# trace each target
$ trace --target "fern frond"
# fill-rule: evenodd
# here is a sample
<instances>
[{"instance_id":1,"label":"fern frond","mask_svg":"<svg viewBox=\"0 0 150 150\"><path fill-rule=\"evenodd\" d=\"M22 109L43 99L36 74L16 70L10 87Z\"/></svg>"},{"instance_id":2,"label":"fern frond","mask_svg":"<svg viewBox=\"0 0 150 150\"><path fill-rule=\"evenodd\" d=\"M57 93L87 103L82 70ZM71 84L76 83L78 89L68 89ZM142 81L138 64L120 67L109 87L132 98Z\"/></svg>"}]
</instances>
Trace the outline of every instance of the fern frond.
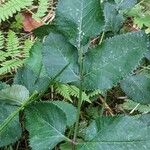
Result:
<instances>
[{"instance_id":1,"label":"fern frond","mask_svg":"<svg viewBox=\"0 0 150 150\"><path fill-rule=\"evenodd\" d=\"M29 51L33 43L32 41L28 39L26 40L22 43L19 41L19 39L15 33L16 32L10 31L9 31L7 36L5 40L1 33L0 37L0 41L2 41L1 48L4 45L6 45L6 48L4 48L1 50L0 51L0 75L3 74L14 71L15 70L23 64L25 59L29 56Z\"/></svg>"},{"instance_id":2,"label":"fern frond","mask_svg":"<svg viewBox=\"0 0 150 150\"><path fill-rule=\"evenodd\" d=\"M44 16L45 16L45 15L48 10L49 5L50 1L49 3L50 0L38 0L38 6L39 4L38 9L35 15L32 16L35 18L40 18Z\"/></svg>"},{"instance_id":3,"label":"fern frond","mask_svg":"<svg viewBox=\"0 0 150 150\"><path fill-rule=\"evenodd\" d=\"M71 94L70 96L68 85L63 84L59 83L58 82L55 86L56 88L56 92L62 96L67 100L71 101L72 103L71 96L70 98Z\"/></svg>"},{"instance_id":4,"label":"fern frond","mask_svg":"<svg viewBox=\"0 0 150 150\"><path fill-rule=\"evenodd\" d=\"M1 74L3 74L14 71L15 70L19 67L21 67L24 62L23 60L17 59L12 59L7 61L6 61L1 64L0 73Z\"/></svg>"},{"instance_id":5,"label":"fern frond","mask_svg":"<svg viewBox=\"0 0 150 150\"><path fill-rule=\"evenodd\" d=\"M29 57L29 52L34 43L34 42L29 39L26 39L24 43L23 54L24 57L27 58Z\"/></svg>"},{"instance_id":6,"label":"fern frond","mask_svg":"<svg viewBox=\"0 0 150 150\"><path fill-rule=\"evenodd\" d=\"M1 31L0 32L0 50L3 49L4 41L4 37Z\"/></svg>"},{"instance_id":7,"label":"fern frond","mask_svg":"<svg viewBox=\"0 0 150 150\"><path fill-rule=\"evenodd\" d=\"M98 90L95 90L87 95L90 97L91 98L96 96L100 94L102 94L101 90L97 89Z\"/></svg>"},{"instance_id":8,"label":"fern frond","mask_svg":"<svg viewBox=\"0 0 150 150\"><path fill-rule=\"evenodd\" d=\"M22 9L28 7L26 6L31 6L33 2L33 0L10 0L4 4L3 3L0 7L0 22L4 21L10 17L14 16L12 15L14 14Z\"/></svg>"},{"instance_id":9,"label":"fern frond","mask_svg":"<svg viewBox=\"0 0 150 150\"><path fill-rule=\"evenodd\" d=\"M19 53L18 52L19 46L19 42L18 38L15 33L16 32L10 31L9 31L7 36L6 43L6 47L5 51L2 51L1 49L0 54L0 62L1 62L7 59L7 57L11 57L12 58L16 57ZM4 36L2 36L3 40L2 38L2 42L4 45Z\"/></svg>"},{"instance_id":10,"label":"fern frond","mask_svg":"<svg viewBox=\"0 0 150 150\"><path fill-rule=\"evenodd\" d=\"M67 88L69 88L69 91L70 95L75 97L79 98L79 90L80 92L79 88L78 88L75 86L71 85ZM88 95L83 91L82 94L82 101L87 101L91 103L91 102Z\"/></svg>"},{"instance_id":11,"label":"fern frond","mask_svg":"<svg viewBox=\"0 0 150 150\"><path fill-rule=\"evenodd\" d=\"M72 97L80 98L79 97L79 88L78 88L75 86L66 84L58 83L55 85L56 91L56 92L62 96L66 99L72 102L71 96ZM82 99L83 101L87 101L90 102L90 100L87 94L83 91L82 94Z\"/></svg>"},{"instance_id":12,"label":"fern frond","mask_svg":"<svg viewBox=\"0 0 150 150\"><path fill-rule=\"evenodd\" d=\"M12 54L8 52L6 52L1 50L0 53L0 62L2 62L6 60L7 58L8 57Z\"/></svg>"},{"instance_id":13,"label":"fern frond","mask_svg":"<svg viewBox=\"0 0 150 150\"><path fill-rule=\"evenodd\" d=\"M8 33L6 46L7 52L11 52L12 56L13 57L18 56L19 52L18 53L19 49L19 40L15 33L16 32L14 32L10 30Z\"/></svg>"}]
</instances>

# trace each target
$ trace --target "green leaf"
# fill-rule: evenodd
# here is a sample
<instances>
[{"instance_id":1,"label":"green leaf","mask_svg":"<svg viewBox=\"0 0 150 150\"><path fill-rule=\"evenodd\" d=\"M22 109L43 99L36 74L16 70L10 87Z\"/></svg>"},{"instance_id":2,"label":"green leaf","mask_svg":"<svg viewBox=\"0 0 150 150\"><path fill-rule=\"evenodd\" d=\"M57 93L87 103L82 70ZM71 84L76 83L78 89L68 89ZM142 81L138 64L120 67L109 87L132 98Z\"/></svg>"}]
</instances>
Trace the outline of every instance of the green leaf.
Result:
<instances>
[{"instance_id":1,"label":"green leaf","mask_svg":"<svg viewBox=\"0 0 150 150\"><path fill-rule=\"evenodd\" d=\"M4 36L2 32L0 30L0 50L3 49L4 41Z\"/></svg>"},{"instance_id":2,"label":"green leaf","mask_svg":"<svg viewBox=\"0 0 150 150\"><path fill-rule=\"evenodd\" d=\"M103 30L103 26L104 22L103 21L103 17L100 2L99 0L78 0L74 1L66 0L59 0L56 11L56 18L55 23L58 29L60 29L68 38L71 43L78 48L82 47L80 46L82 45L86 45L91 37L94 36L98 35Z\"/></svg>"},{"instance_id":3,"label":"green leaf","mask_svg":"<svg viewBox=\"0 0 150 150\"><path fill-rule=\"evenodd\" d=\"M135 8L134 6L130 11L126 12L127 15L133 17L134 24L135 24L140 28L144 28L146 33L149 33L150 21L150 14L149 16L150 12L150 5L149 0L144 0L140 1L136 6L135 4Z\"/></svg>"},{"instance_id":4,"label":"green leaf","mask_svg":"<svg viewBox=\"0 0 150 150\"><path fill-rule=\"evenodd\" d=\"M129 9L133 7L134 7L137 2L137 0L115 0L115 1L117 4L117 8L120 10L124 10Z\"/></svg>"},{"instance_id":5,"label":"green leaf","mask_svg":"<svg viewBox=\"0 0 150 150\"><path fill-rule=\"evenodd\" d=\"M6 47L7 45L7 50L9 53L10 51L14 58L16 54L17 57L19 55L20 57L19 48L19 39L14 31L10 30L8 33L7 38L7 42Z\"/></svg>"},{"instance_id":6,"label":"green leaf","mask_svg":"<svg viewBox=\"0 0 150 150\"><path fill-rule=\"evenodd\" d=\"M41 52L42 47L42 43L40 41L36 41L30 51L30 56L25 63L25 66L29 67L29 68L35 72L36 74L40 74L43 66L42 63L42 50Z\"/></svg>"},{"instance_id":7,"label":"green leaf","mask_svg":"<svg viewBox=\"0 0 150 150\"><path fill-rule=\"evenodd\" d=\"M7 126L0 134L0 147L2 147L13 143L17 141L21 136L21 127L19 121L19 115L17 115ZM13 106L2 103L0 103L0 125L2 124L7 117L17 109L17 106Z\"/></svg>"},{"instance_id":8,"label":"green leaf","mask_svg":"<svg viewBox=\"0 0 150 150\"><path fill-rule=\"evenodd\" d=\"M29 57L29 54L30 50L32 47L34 43L31 39L26 39L24 42L23 50L24 52L24 57L27 58Z\"/></svg>"},{"instance_id":9,"label":"green leaf","mask_svg":"<svg viewBox=\"0 0 150 150\"><path fill-rule=\"evenodd\" d=\"M2 12L0 15L0 23L3 21L7 20L8 18L13 16L13 14L14 14L22 9L28 7L26 6L31 6L33 2L33 0L20 0L22 1L18 0L8 0L10 1L6 1L3 5L2 3L0 7L0 12Z\"/></svg>"},{"instance_id":10,"label":"green leaf","mask_svg":"<svg viewBox=\"0 0 150 150\"><path fill-rule=\"evenodd\" d=\"M33 31L34 35L39 38L42 39L50 33L50 32L55 31L56 31L56 27L54 25L48 24L49 25L44 25L39 27L34 30Z\"/></svg>"},{"instance_id":11,"label":"green leaf","mask_svg":"<svg viewBox=\"0 0 150 150\"><path fill-rule=\"evenodd\" d=\"M75 107L73 105L63 101L53 101L52 103L54 104L62 110L66 115L67 121L67 125L70 126L71 126L75 123L76 119L76 115L77 111Z\"/></svg>"},{"instance_id":12,"label":"green leaf","mask_svg":"<svg viewBox=\"0 0 150 150\"><path fill-rule=\"evenodd\" d=\"M27 60L22 68L18 70L18 71L15 77L14 82L15 84L19 84L24 86L32 93L36 90L38 92L42 92L46 90L48 86L50 81L49 81L50 79L48 78L42 63L42 57L41 53L42 43L38 41L37 42L36 41L30 51L30 56Z\"/></svg>"},{"instance_id":13,"label":"green leaf","mask_svg":"<svg viewBox=\"0 0 150 150\"><path fill-rule=\"evenodd\" d=\"M72 146L72 145L68 143L64 143L60 145L60 150L71 150Z\"/></svg>"},{"instance_id":14,"label":"green leaf","mask_svg":"<svg viewBox=\"0 0 150 150\"><path fill-rule=\"evenodd\" d=\"M17 70L17 68L21 67L23 65L24 61L25 60L17 59L19 58L15 59L12 59L5 61L2 63L1 62L0 74L2 75L3 73L3 75L9 72L12 73L12 70Z\"/></svg>"},{"instance_id":15,"label":"green leaf","mask_svg":"<svg viewBox=\"0 0 150 150\"><path fill-rule=\"evenodd\" d=\"M67 120L64 112L54 104L41 102L42 103L37 103L33 104L26 109L25 111L26 117L26 121L25 126L26 128L29 132L29 136L30 146L31 146L33 150L43 150L52 149L60 142L64 140L67 140L67 137L64 136L64 133L66 128Z\"/></svg>"},{"instance_id":16,"label":"green leaf","mask_svg":"<svg viewBox=\"0 0 150 150\"><path fill-rule=\"evenodd\" d=\"M136 102L144 104L150 104L150 75L147 73L142 73L137 75L131 76L127 78L121 82L121 87L126 94L128 96L133 100Z\"/></svg>"},{"instance_id":17,"label":"green leaf","mask_svg":"<svg viewBox=\"0 0 150 150\"><path fill-rule=\"evenodd\" d=\"M115 4L113 4L106 2L104 6L104 10L105 22L105 30L108 31L112 31L116 33L117 32L118 32L123 24L124 20L125 20L122 14L119 14L119 11L117 9L117 5Z\"/></svg>"},{"instance_id":18,"label":"green leaf","mask_svg":"<svg viewBox=\"0 0 150 150\"><path fill-rule=\"evenodd\" d=\"M75 60L77 61L77 52L75 48L69 43L67 41L65 37L58 33L55 33L51 32L45 40L45 41L43 44L43 50L42 48L43 56L43 63L46 70L50 78L54 78L63 68L69 64L69 65L62 73L58 78L57 80L59 80L63 82L72 82L78 80L79 78L76 74L78 71L77 62L75 62Z\"/></svg>"},{"instance_id":19,"label":"green leaf","mask_svg":"<svg viewBox=\"0 0 150 150\"><path fill-rule=\"evenodd\" d=\"M66 99L72 102L72 97L75 97L79 99L79 88L75 87L77 86L65 84L60 83L56 83L55 85L56 89L57 94L58 93ZM91 103L91 102L88 95L83 91L82 92L82 99L83 101L87 101L87 102Z\"/></svg>"},{"instance_id":20,"label":"green leaf","mask_svg":"<svg viewBox=\"0 0 150 150\"><path fill-rule=\"evenodd\" d=\"M48 10L50 1L48 0L38 0L38 6L39 4L38 9L36 13L36 14L33 15L34 18L37 19L35 18L40 18L44 16L45 16L45 15Z\"/></svg>"},{"instance_id":21,"label":"green leaf","mask_svg":"<svg viewBox=\"0 0 150 150\"><path fill-rule=\"evenodd\" d=\"M102 91L104 91L111 88L116 85L119 81L131 73L138 65L140 60L145 56L142 56L146 53L147 49L147 36L142 32L132 32L134 33L129 33L117 36L112 37L114 38L107 39L100 45L95 48L90 50L85 57L85 76L84 84L87 89L99 89Z\"/></svg>"},{"instance_id":22,"label":"green leaf","mask_svg":"<svg viewBox=\"0 0 150 150\"><path fill-rule=\"evenodd\" d=\"M54 87L55 87L56 91L56 93L61 95L63 98L63 99L68 100L71 102L73 102L71 96L69 92L69 86L71 85L64 84L57 82Z\"/></svg>"},{"instance_id":23,"label":"green leaf","mask_svg":"<svg viewBox=\"0 0 150 150\"><path fill-rule=\"evenodd\" d=\"M150 149L150 125L148 125L146 118L150 118L150 115L147 115L147 117L143 118L145 120L141 120L140 116L132 117L127 116L109 117L100 117L96 119L98 120L93 121L87 129L86 131L85 142L79 146L78 150L88 150L86 149L93 150L99 150L103 149L108 150L126 150L130 149L135 150L146 150Z\"/></svg>"},{"instance_id":24,"label":"green leaf","mask_svg":"<svg viewBox=\"0 0 150 150\"><path fill-rule=\"evenodd\" d=\"M80 91L79 93L80 89L73 85L70 85L69 88L70 95L71 95L78 98L79 100L79 95ZM91 102L88 95L83 91L82 92L82 101L86 101L90 103L91 103Z\"/></svg>"},{"instance_id":25,"label":"green leaf","mask_svg":"<svg viewBox=\"0 0 150 150\"><path fill-rule=\"evenodd\" d=\"M23 67L22 69L18 70L18 71L15 77L14 82L15 84L19 84L24 86L30 91L30 95L31 94L36 91L39 93L41 93L45 91L48 87L50 82L49 78L45 77L40 77L40 75L35 73L35 72L28 67Z\"/></svg>"},{"instance_id":26,"label":"green leaf","mask_svg":"<svg viewBox=\"0 0 150 150\"><path fill-rule=\"evenodd\" d=\"M0 102L8 103L17 104L21 105L24 101L25 100L29 98L29 92L24 86L20 85L13 85L10 87L8 87L4 89L0 90Z\"/></svg>"},{"instance_id":27,"label":"green leaf","mask_svg":"<svg viewBox=\"0 0 150 150\"><path fill-rule=\"evenodd\" d=\"M150 62L150 51L147 51L147 54L146 52L145 56Z\"/></svg>"},{"instance_id":28,"label":"green leaf","mask_svg":"<svg viewBox=\"0 0 150 150\"><path fill-rule=\"evenodd\" d=\"M10 87L9 85L4 82L0 81L0 90Z\"/></svg>"}]
</instances>

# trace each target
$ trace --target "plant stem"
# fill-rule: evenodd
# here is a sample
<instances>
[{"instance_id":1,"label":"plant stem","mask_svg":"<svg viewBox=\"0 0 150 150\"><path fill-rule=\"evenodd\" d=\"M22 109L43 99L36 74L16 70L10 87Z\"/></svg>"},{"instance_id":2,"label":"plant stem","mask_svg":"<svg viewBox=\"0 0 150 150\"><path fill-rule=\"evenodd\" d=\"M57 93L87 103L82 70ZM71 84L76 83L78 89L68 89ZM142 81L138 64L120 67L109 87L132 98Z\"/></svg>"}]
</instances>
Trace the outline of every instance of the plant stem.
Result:
<instances>
[{"instance_id":1,"label":"plant stem","mask_svg":"<svg viewBox=\"0 0 150 150\"><path fill-rule=\"evenodd\" d=\"M80 114L82 102L82 92L83 91L79 92L79 96L78 105L77 112L76 121L74 133L73 141L76 142L77 135L78 131L79 122L80 118Z\"/></svg>"},{"instance_id":2,"label":"plant stem","mask_svg":"<svg viewBox=\"0 0 150 150\"><path fill-rule=\"evenodd\" d=\"M82 103L82 97L83 83L83 53L81 49L80 48L78 52L79 58L78 63L79 61L79 66L80 80L80 81L79 96L77 110L76 120L74 134L73 138L73 142L76 143L77 136L79 125L80 115ZM76 145L73 145L73 150L77 149L76 148Z\"/></svg>"},{"instance_id":3,"label":"plant stem","mask_svg":"<svg viewBox=\"0 0 150 150\"><path fill-rule=\"evenodd\" d=\"M27 106L34 97L36 94L37 93L33 93L23 104L12 113L8 116L0 126L0 134L5 128L12 120L17 114Z\"/></svg>"},{"instance_id":4,"label":"plant stem","mask_svg":"<svg viewBox=\"0 0 150 150\"><path fill-rule=\"evenodd\" d=\"M100 100L102 103L104 107L104 108L108 110L111 116L114 116L113 112L109 106L106 102L104 98L101 96L100 95Z\"/></svg>"}]
</instances>

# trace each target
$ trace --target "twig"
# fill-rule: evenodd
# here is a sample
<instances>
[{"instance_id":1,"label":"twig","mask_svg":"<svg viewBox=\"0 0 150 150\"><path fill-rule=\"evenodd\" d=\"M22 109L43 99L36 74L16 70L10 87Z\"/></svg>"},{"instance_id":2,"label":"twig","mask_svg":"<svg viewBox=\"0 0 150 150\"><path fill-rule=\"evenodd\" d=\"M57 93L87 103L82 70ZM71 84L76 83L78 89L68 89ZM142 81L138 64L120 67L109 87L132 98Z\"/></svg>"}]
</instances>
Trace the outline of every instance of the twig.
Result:
<instances>
[{"instance_id":1,"label":"twig","mask_svg":"<svg viewBox=\"0 0 150 150\"><path fill-rule=\"evenodd\" d=\"M106 109L107 109L111 116L114 116L113 111L111 109L102 96L98 97L100 98L100 100L105 108Z\"/></svg>"}]
</instances>

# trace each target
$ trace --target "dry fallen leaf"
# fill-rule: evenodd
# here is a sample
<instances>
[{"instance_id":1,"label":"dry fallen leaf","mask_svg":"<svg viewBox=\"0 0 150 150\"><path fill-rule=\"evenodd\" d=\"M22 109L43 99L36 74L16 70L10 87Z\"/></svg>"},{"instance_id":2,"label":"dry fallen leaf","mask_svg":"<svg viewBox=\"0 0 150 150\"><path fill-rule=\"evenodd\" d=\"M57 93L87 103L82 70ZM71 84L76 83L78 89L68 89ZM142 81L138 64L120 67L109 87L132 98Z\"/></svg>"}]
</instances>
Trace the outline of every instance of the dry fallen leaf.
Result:
<instances>
[{"instance_id":1,"label":"dry fallen leaf","mask_svg":"<svg viewBox=\"0 0 150 150\"><path fill-rule=\"evenodd\" d=\"M22 14L24 18L23 21L23 27L24 31L29 32L30 32L35 29L43 25L43 22L38 21L33 18L32 19L32 14L28 13L29 12L25 12Z\"/></svg>"}]
</instances>

